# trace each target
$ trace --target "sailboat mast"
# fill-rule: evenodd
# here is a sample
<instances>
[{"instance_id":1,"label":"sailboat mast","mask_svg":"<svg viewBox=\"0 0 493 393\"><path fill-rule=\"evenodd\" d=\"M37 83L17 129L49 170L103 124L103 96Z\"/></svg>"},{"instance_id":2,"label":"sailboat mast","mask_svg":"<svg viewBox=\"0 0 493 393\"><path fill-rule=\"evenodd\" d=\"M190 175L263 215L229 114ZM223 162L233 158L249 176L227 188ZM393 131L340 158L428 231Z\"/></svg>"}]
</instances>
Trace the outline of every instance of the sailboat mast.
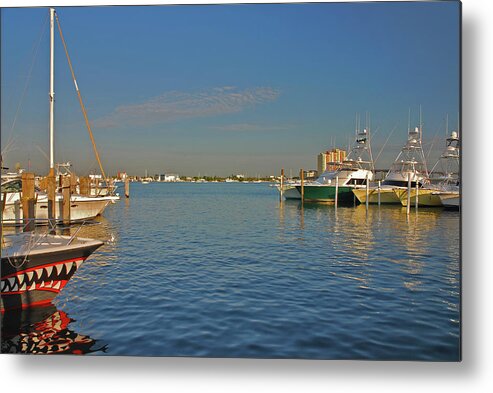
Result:
<instances>
[{"instance_id":1,"label":"sailboat mast","mask_svg":"<svg viewBox=\"0 0 493 393\"><path fill-rule=\"evenodd\" d=\"M55 23L54 19L55 9L50 7L50 90L49 94L50 106L49 120L50 138L50 170L54 168L54 93L54 47Z\"/></svg>"}]
</instances>

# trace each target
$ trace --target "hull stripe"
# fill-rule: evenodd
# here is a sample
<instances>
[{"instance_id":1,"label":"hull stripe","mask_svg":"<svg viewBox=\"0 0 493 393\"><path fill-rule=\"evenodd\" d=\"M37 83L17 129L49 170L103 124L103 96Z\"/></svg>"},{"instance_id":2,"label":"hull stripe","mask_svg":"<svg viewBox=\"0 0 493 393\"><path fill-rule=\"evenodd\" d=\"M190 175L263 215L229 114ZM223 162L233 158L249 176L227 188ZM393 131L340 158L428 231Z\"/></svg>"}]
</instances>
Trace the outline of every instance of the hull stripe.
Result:
<instances>
[{"instance_id":1,"label":"hull stripe","mask_svg":"<svg viewBox=\"0 0 493 393\"><path fill-rule=\"evenodd\" d=\"M79 258L74 258L60 261L56 262L37 266L29 269L18 271L9 275L3 276L1 278L2 280L7 279L11 277L14 277L21 273L24 274L28 272L33 272L38 269L57 265L66 263L75 262L82 260L83 261L88 258L82 257L77 257Z\"/></svg>"}]
</instances>

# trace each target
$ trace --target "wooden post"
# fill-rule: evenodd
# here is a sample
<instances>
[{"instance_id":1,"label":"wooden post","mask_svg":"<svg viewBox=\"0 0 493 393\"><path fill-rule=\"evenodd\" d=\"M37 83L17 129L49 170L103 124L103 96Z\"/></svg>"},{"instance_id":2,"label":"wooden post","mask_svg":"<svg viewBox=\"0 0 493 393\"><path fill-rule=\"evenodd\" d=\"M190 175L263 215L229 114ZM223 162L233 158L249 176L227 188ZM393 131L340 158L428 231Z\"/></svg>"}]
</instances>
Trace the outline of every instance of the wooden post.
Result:
<instances>
[{"instance_id":1,"label":"wooden post","mask_svg":"<svg viewBox=\"0 0 493 393\"><path fill-rule=\"evenodd\" d=\"M71 194L71 187L70 178L66 176L65 175L62 179L62 214L63 224L65 225L69 225L70 223L70 212L71 202L70 198Z\"/></svg>"},{"instance_id":2,"label":"wooden post","mask_svg":"<svg viewBox=\"0 0 493 393\"><path fill-rule=\"evenodd\" d=\"M1 209L1 213L3 217L4 208L5 209L7 193L5 192L3 193L2 194Z\"/></svg>"},{"instance_id":3,"label":"wooden post","mask_svg":"<svg viewBox=\"0 0 493 393\"><path fill-rule=\"evenodd\" d=\"M77 182L77 177L75 173L71 173L70 176L70 190L71 194L76 194Z\"/></svg>"},{"instance_id":4,"label":"wooden post","mask_svg":"<svg viewBox=\"0 0 493 393\"><path fill-rule=\"evenodd\" d=\"M125 197L128 198L129 198L130 194L129 189L130 188L129 185L129 177L127 177L129 176L125 177Z\"/></svg>"},{"instance_id":5,"label":"wooden post","mask_svg":"<svg viewBox=\"0 0 493 393\"><path fill-rule=\"evenodd\" d=\"M380 194L381 187L381 182L379 179L378 184L378 206L380 206L381 202L381 192Z\"/></svg>"},{"instance_id":6,"label":"wooden post","mask_svg":"<svg viewBox=\"0 0 493 393\"><path fill-rule=\"evenodd\" d=\"M410 212L410 206L411 188L411 174L409 171L408 175L408 179L407 196L407 200L406 213L409 214Z\"/></svg>"},{"instance_id":7,"label":"wooden post","mask_svg":"<svg viewBox=\"0 0 493 393\"><path fill-rule=\"evenodd\" d=\"M81 195L86 196L90 195L91 191L91 181L90 177L80 177L79 180L79 191Z\"/></svg>"},{"instance_id":8,"label":"wooden post","mask_svg":"<svg viewBox=\"0 0 493 393\"><path fill-rule=\"evenodd\" d=\"M48 178L46 177L44 177L40 179L39 184L39 188L41 191L45 191L47 190L47 186Z\"/></svg>"},{"instance_id":9,"label":"wooden post","mask_svg":"<svg viewBox=\"0 0 493 393\"><path fill-rule=\"evenodd\" d=\"M339 206L338 205L338 186L339 188L338 181L338 176L336 176L335 194L335 207Z\"/></svg>"},{"instance_id":10,"label":"wooden post","mask_svg":"<svg viewBox=\"0 0 493 393\"><path fill-rule=\"evenodd\" d=\"M304 202L304 173L303 169L300 169L300 173L301 189L301 201Z\"/></svg>"},{"instance_id":11,"label":"wooden post","mask_svg":"<svg viewBox=\"0 0 493 393\"><path fill-rule=\"evenodd\" d=\"M31 231L34 229L35 209L35 184L34 173L30 173L24 172L21 177L22 181L22 196L21 200L23 212L23 219L24 231Z\"/></svg>"},{"instance_id":12,"label":"wooden post","mask_svg":"<svg viewBox=\"0 0 493 393\"><path fill-rule=\"evenodd\" d=\"M282 201L284 188L284 168L281 169L280 186L280 201Z\"/></svg>"},{"instance_id":13,"label":"wooden post","mask_svg":"<svg viewBox=\"0 0 493 393\"><path fill-rule=\"evenodd\" d=\"M107 185L107 191L106 195L113 195L114 179L112 178L110 178Z\"/></svg>"},{"instance_id":14,"label":"wooden post","mask_svg":"<svg viewBox=\"0 0 493 393\"><path fill-rule=\"evenodd\" d=\"M49 173L47 177L47 186L48 208L48 215L49 225L51 229L54 229L56 222L56 187L57 189L55 173L53 167Z\"/></svg>"},{"instance_id":15,"label":"wooden post","mask_svg":"<svg viewBox=\"0 0 493 393\"><path fill-rule=\"evenodd\" d=\"M5 191L3 194L2 192L1 209L1 214L3 218L3 215L6 203L7 194ZM1 247L5 246L4 245L3 238L3 225L0 226L1 236Z\"/></svg>"},{"instance_id":16,"label":"wooden post","mask_svg":"<svg viewBox=\"0 0 493 393\"><path fill-rule=\"evenodd\" d=\"M416 178L415 191L415 209L417 213L419 201L418 200L419 197L418 182Z\"/></svg>"},{"instance_id":17,"label":"wooden post","mask_svg":"<svg viewBox=\"0 0 493 393\"><path fill-rule=\"evenodd\" d=\"M369 177L367 173L366 178L366 209L368 212L369 204Z\"/></svg>"},{"instance_id":18,"label":"wooden post","mask_svg":"<svg viewBox=\"0 0 493 393\"><path fill-rule=\"evenodd\" d=\"M356 206L356 196L353 192L353 206ZM354 186L355 188L357 184L357 180L355 178L354 182Z\"/></svg>"}]
</instances>

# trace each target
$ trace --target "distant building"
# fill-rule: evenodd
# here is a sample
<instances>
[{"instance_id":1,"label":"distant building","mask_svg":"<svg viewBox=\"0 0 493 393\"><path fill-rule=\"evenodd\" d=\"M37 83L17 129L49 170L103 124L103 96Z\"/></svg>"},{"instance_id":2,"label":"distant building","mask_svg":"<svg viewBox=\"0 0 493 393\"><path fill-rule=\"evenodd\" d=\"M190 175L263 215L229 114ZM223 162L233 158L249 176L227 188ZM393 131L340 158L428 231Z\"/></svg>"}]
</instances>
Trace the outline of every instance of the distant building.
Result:
<instances>
[{"instance_id":1,"label":"distant building","mask_svg":"<svg viewBox=\"0 0 493 393\"><path fill-rule=\"evenodd\" d=\"M178 174L173 174L169 173L171 174L163 174L155 175L154 178L156 181L161 182L176 182L181 180Z\"/></svg>"},{"instance_id":2,"label":"distant building","mask_svg":"<svg viewBox=\"0 0 493 393\"><path fill-rule=\"evenodd\" d=\"M166 174L165 173L163 182L176 182L180 180L180 178L178 174Z\"/></svg>"},{"instance_id":3,"label":"distant building","mask_svg":"<svg viewBox=\"0 0 493 393\"><path fill-rule=\"evenodd\" d=\"M332 170L336 169L337 165L332 165L335 163L339 163L343 162L346 158L346 151L338 148L331 149L333 150L320 153L317 157L317 170L319 174L323 173L327 170Z\"/></svg>"}]
</instances>

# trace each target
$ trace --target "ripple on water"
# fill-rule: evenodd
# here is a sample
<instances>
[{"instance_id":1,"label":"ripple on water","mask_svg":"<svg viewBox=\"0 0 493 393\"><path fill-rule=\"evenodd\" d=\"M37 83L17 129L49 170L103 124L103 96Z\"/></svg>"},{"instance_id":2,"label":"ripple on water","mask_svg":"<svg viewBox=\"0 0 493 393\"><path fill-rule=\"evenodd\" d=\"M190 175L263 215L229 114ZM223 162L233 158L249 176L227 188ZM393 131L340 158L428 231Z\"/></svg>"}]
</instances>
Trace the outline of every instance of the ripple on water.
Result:
<instances>
[{"instance_id":1,"label":"ripple on water","mask_svg":"<svg viewBox=\"0 0 493 393\"><path fill-rule=\"evenodd\" d=\"M280 206L275 190L262 184L132 184L131 198L108 207L98 229L98 237L115 240L102 248L85 263L57 299L57 304L75 320L84 333L107 343L107 354L137 355L349 359L396 359L457 360L459 356L459 214L425 208L407 218L401 207L372 207L367 215L364 206L335 209L331 206L283 202Z\"/></svg>"}]
</instances>

